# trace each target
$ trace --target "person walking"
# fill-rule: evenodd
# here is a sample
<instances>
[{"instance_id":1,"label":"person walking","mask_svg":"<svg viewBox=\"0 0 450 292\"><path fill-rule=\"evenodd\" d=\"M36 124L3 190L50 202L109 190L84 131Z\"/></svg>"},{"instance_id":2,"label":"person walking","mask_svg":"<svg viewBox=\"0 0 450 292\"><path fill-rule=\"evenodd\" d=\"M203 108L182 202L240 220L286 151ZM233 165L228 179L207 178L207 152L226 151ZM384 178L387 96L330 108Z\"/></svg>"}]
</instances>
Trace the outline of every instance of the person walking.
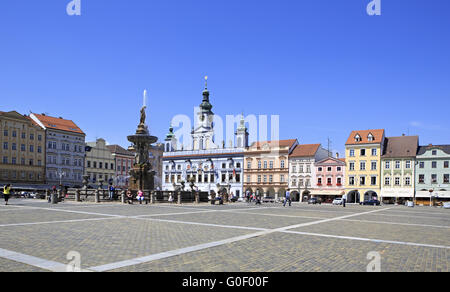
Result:
<instances>
[{"instance_id":1,"label":"person walking","mask_svg":"<svg viewBox=\"0 0 450 292\"><path fill-rule=\"evenodd\" d=\"M283 206L284 207L285 207L287 202L289 201L289 206L291 206L292 200L291 202L290 194L289 190L287 190L285 196L285 200Z\"/></svg>"},{"instance_id":2,"label":"person walking","mask_svg":"<svg viewBox=\"0 0 450 292\"><path fill-rule=\"evenodd\" d=\"M8 185L4 186L3 193L4 195L5 205L8 205L9 198L11 193L11 186L10 184L6 184Z\"/></svg>"},{"instance_id":3,"label":"person walking","mask_svg":"<svg viewBox=\"0 0 450 292\"><path fill-rule=\"evenodd\" d=\"M345 209L346 205L347 196L345 193L342 198L342 204Z\"/></svg>"},{"instance_id":4,"label":"person walking","mask_svg":"<svg viewBox=\"0 0 450 292\"><path fill-rule=\"evenodd\" d=\"M126 194L127 196L127 200L128 204L133 204L133 198L132 194L130 190L128 190Z\"/></svg>"},{"instance_id":5,"label":"person walking","mask_svg":"<svg viewBox=\"0 0 450 292\"><path fill-rule=\"evenodd\" d=\"M109 199L110 201L114 200L114 192L115 190L113 185L111 183L109 186Z\"/></svg>"}]
</instances>

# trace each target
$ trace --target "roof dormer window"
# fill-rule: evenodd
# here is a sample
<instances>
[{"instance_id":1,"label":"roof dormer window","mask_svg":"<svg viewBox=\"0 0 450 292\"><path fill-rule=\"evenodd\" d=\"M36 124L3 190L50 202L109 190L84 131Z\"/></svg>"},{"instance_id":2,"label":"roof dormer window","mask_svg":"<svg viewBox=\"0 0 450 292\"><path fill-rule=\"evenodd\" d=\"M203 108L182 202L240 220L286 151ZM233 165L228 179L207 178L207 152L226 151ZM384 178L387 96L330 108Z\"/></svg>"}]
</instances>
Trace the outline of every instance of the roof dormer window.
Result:
<instances>
[{"instance_id":1,"label":"roof dormer window","mask_svg":"<svg viewBox=\"0 0 450 292\"><path fill-rule=\"evenodd\" d=\"M370 132L368 136L368 141L370 142L374 141L374 137Z\"/></svg>"},{"instance_id":2,"label":"roof dormer window","mask_svg":"<svg viewBox=\"0 0 450 292\"><path fill-rule=\"evenodd\" d=\"M361 142L361 137L358 133L355 137L355 141L357 142Z\"/></svg>"}]
</instances>

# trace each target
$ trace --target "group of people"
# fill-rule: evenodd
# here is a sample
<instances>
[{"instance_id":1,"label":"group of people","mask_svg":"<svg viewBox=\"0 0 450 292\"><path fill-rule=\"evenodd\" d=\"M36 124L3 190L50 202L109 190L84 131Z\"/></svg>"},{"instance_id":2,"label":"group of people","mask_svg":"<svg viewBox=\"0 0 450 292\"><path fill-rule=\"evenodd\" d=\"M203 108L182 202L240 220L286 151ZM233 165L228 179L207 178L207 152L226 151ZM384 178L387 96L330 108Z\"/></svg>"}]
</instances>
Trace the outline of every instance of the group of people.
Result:
<instances>
[{"instance_id":1,"label":"group of people","mask_svg":"<svg viewBox=\"0 0 450 292\"><path fill-rule=\"evenodd\" d=\"M246 200L249 204L250 203L254 202L256 206L257 205L261 205L261 196L259 192L255 193L250 193L252 192L248 191L246 193Z\"/></svg>"},{"instance_id":2,"label":"group of people","mask_svg":"<svg viewBox=\"0 0 450 292\"><path fill-rule=\"evenodd\" d=\"M137 192L136 199L139 203L140 204L142 204L145 200L144 192L141 190L140 190ZM126 195L126 203L131 204L133 204L133 196L131 191L129 190L127 190Z\"/></svg>"}]
</instances>

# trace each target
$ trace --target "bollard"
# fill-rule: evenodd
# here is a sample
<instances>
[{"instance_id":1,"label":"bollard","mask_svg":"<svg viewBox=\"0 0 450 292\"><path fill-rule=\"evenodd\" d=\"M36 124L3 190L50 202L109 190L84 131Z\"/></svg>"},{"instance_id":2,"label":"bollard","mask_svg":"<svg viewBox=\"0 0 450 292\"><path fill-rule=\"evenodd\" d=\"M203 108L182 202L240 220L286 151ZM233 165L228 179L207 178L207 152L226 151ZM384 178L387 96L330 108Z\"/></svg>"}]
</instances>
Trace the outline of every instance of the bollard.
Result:
<instances>
[{"instance_id":1,"label":"bollard","mask_svg":"<svg viewBox=\"0 0 450 292\"><path fill-rule=\"evenodd\" d=\"M154 198L154 191L150 191L150 204L154 204L155 203Z\"/></svg>"},{"instance_id":2,"label":"bollard","mask_svg":"<svg viewBox=\"0 0 450 292\"><path fill-rule=\"evenodd\" d=\"M200 203L199 193L197 191L195 194L195 203L198 204Z\"/></svg>"},{"instance_id":3,"label":"bollard","mask_svg":"<svg viewBox=\"0 0 450 292\"><path fill-rule=\"evenodd\" d=\"M124 204L125 204L125 195L126 197L125 191L122 191L121 194L121 203Z\"/></svg>"},{"instance_id":4,"label":"bollard","mask_svg":"<svg viewBox=\"0 0 450 292\"><path fill-rule=\"evenodd\" d=\"M80 196L80 191L78 188L75 192L75 202L80 202L81 201Z\"/></svg>"},{"instance_id":5,"label":"bollard","mask_svg":"<svg viewBox=\"0 0 450 292\"><path fill-rule=\"evenodd\" d=\"M46 201L50 203L51 201L50 189L49 191L47 188L46 193L46 198L45 196Z\"/></svg>"},{"instance_id":6,"label":"bollard","mask_svg":"<svg viewBox=\"0 0 450 292\"><path fill-rule=\"evenodd\" d=\"M178 201L177 199L178 202L176 203L181 204L181 192L178 192Z\"/></svg>"},{"instance_id":7,"label":"bollard","mask_svg":"<svg viewBox=\"0 0 450 292\"><path fill-rule=\"evenodd\" d=\"M100 196L98 188L97 191L96 189L94 194L95 196L95 203L100 203Z\"/></svg>"}]
</instances>

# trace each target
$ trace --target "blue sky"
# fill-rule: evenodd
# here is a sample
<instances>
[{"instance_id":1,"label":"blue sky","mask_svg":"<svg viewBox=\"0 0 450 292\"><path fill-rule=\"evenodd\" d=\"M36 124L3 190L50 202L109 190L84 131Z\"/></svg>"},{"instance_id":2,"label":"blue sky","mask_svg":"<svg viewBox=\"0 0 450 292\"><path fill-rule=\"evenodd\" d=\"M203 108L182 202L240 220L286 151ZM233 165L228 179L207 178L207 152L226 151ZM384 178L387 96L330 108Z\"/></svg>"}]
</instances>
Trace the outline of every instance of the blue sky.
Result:
<instances>
[{"instance_id":1,"label":"blue sky","mask_svg":"<svg viewBox=\"0 0 450 292\"><path fill-rule=\"evenodd\" d=\"M102 136L110 143L127 146L126 136L136 129L144 88L149 91L150 130L162 140L167 131L171 118L178 114L192 115L194 106L200 105L204 85L203 76L208 75L214 113L223 116L233 114L280 115L280 135L281 139L298 138L301 143L326 143L328 136L332 141L332 148L341 151L351 130L360 129L385 128L388 136L420 134L420 144L450 144L450 17L450 0L382 0L382 16L368 16L365 9L370 0L134 0L126 1L82 0L82 16L68 16L65 9L70 0L21 1L3 0L0 5L0 110L45 113L74 120L87 134L88 142Z\"/></svg>"}]
</instances>

